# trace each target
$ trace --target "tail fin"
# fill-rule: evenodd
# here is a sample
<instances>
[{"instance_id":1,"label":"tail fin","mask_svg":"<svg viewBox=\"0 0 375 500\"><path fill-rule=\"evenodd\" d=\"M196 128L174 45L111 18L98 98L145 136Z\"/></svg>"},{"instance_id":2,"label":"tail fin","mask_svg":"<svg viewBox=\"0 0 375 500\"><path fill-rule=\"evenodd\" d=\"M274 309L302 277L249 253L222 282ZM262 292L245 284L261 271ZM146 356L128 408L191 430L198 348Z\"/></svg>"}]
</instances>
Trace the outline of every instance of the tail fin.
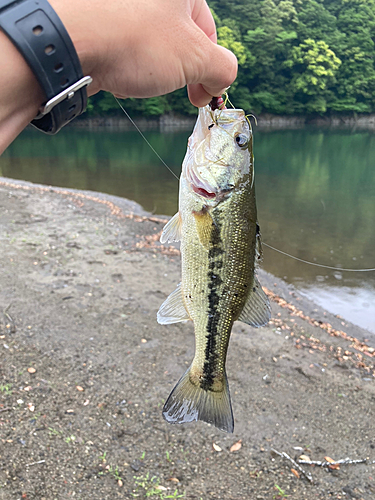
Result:
<instances>
[{"instance_id":1,"label":"tail fin","mask_svg":"<svg viewBox=\"0 0 375 500\"><path fill-rule=\"evenodd\" d=\"M200 420L214 425L221 430L232 433L234 428L234 423L227 378L225 373L225 381L222 392L215 392L203 389L198 385L193 384L190 379L190 367L176 385L165 404L163 410L163 417L169 423L185 423Z\"/></svg>"}]
</instances>

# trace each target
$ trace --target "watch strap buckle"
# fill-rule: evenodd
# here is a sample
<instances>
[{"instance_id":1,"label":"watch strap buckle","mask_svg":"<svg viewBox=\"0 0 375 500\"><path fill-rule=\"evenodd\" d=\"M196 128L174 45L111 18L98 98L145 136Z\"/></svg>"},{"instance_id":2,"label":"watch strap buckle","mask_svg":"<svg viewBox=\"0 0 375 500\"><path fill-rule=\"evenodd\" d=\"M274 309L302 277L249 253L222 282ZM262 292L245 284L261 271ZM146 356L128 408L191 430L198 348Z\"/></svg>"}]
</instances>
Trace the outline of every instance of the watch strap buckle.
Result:
<instances>
[{"instance_id":1,"label":"watch strap buckle","mask_svg":"<svg viewBox=\"0 0 375 500\"><path fill-rule=\"evenodd\" d=\"M35 119L38 119L47 114L50 113L53 108L58 104L66 99L70 100L70 99L74 97L74 93L86 86L90 85L92 81L92 77L87 76L82 78L75 83L46 102L39 110L39 112Z\"/></svg>"}]
</instances>

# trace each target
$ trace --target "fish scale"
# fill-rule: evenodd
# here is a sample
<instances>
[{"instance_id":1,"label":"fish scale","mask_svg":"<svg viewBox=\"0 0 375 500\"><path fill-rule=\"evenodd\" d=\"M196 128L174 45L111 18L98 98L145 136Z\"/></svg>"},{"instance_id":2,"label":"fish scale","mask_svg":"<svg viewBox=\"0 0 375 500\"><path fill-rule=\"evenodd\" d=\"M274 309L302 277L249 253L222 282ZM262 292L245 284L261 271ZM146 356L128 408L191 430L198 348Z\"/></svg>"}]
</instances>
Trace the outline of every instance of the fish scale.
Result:
<instances>
[{"instance_id":1,"label":"fish scale","mask_svg":"<svg viewBox=\"0 0 375 500\"><path fill-rule=\"evenodd\" d=\"M216 364L220 365L220 372L223 372L226 351L233 322L239 316L248 292L248 285L253 274L254 258L251 249L254 245L256 226L252 228L253 235L245 234L239 228L241 226L238 215L235 213L231 224L227 224L225 215L223 223L221 223L219 210L213 212L213 217L220 230L219 242L213 248L216 255L212 255L201 244L189 245L189 240L200 241L196 233L194 216L186 218L183 222L182 234L187 238L182 237L182 244L181 248L182 260L182 287L184 291L188 310L194 322L196 337L196 350L195 363L202 366L206 357L206 348L210 318L210 314L218 316L217 320L220 324L216 345L219 352L211 352L217 359ZM217 295L217 303L215 308L210 307L210 297L213 298L213 294ZM212 263L217 265L211 269ZM200 284L202 289L198 290ZM204 293L200 292L204 289Z\"/></svg>"},{"instance_id":2,"label":"fish scale","mask_svg":"<svg viewBox=\"0 0 375 500\"><path fill-rule=\"evenodd\" d=\"M242 110L212 110L208 107L200 109L198 119L189 143L180 178L179 211L164 228L161 241L181 241L182 282L160 307L158 314L158 323L165 324L189 320L193 321L195 333L195 355L190 367L177 384L164 406L163 415L168 422L179 424L199 419L212 424L223 430L232 432L234 424L225 367L228 344L234 320L240 320L257 327L267 324L270 314L269 303L255 276L256 261L261 252L256 209L252 145L252 134Z\"/></svg>"}]
</instances>

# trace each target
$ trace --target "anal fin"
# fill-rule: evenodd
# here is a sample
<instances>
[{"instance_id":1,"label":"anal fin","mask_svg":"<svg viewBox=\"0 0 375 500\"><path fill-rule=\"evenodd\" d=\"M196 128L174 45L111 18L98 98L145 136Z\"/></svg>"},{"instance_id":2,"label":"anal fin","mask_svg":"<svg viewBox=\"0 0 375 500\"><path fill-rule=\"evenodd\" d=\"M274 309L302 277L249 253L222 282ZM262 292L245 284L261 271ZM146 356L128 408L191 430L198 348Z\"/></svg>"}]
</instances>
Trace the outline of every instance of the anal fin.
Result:
<instances>
[{"instance_id":1,"label":"anal fin","mask_svg":"<svg viewBox=\"0 0 375 500\"><path fill-rule=\"evenodd\" d=\"M165 301L161 305L157 314L157 320L159 324L171 324L180 322L185 321L191 319L186 309L184 302L180 283L177 287L175 291L171 293Z\"/></svg>"},{"instance_id":2,"label":"anal fin","mask_svg":"<svg viewBox=\"0 0 375 500\"><path fill-rule=\"evenodd\" d=\"M256 277L254 276L253 288L250 292L248 298L240 315L238 320L255 327L261 327L268 323L271 316L271 312L269 300Z\"/></svg>"}]
</instances>

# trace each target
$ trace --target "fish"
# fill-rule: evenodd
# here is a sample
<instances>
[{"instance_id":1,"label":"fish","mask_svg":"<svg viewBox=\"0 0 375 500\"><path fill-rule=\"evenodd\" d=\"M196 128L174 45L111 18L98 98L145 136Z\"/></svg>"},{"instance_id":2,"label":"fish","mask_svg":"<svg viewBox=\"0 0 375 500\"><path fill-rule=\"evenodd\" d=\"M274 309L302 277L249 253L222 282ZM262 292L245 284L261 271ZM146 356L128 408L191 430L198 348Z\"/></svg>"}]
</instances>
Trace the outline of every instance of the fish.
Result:
<instances>
[{"instance_id":1,"label":"fish","mask_svg":"<svg viewBox=\"0 0 375 500\"><path fill-rule=\"evenodd\" d=\"M256 268L261 258L261 239L257 215L254 180L253 134L243 109L229 109L208 105L199 109L197 120L188 144L187 150L182 166L179 189L179 210L163 229L160 240L162 244L180 241L182 277L177 287L162 304L157 314L158 323L164 325L187 321L193 321L195 336L195 354L191 365L175 386L163 407L163 418L170 423L185 423L199 420L209 423L226 432L233 432L234 420L225 366L229 341L233 323L238 320L254 327L264 326L270 320L270 303L256 276Z\"/></svg>"}]
</instances>

